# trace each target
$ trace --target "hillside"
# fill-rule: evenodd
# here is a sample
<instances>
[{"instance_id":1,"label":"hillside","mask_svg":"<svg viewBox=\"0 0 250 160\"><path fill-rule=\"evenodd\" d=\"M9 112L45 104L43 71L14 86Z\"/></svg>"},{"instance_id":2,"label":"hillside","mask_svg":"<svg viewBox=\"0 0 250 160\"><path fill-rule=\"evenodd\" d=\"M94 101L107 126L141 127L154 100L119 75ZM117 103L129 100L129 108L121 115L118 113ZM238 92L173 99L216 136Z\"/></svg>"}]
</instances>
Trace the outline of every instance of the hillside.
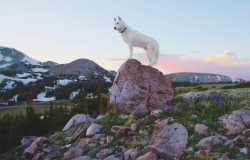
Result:
<instances>
[{"instance_id":1,"label":"hillside","mask_svg":"<svg viewBox=\"0 0 250 160\"><path fill-rule=\"evenodd\" d=\"M54 62L50 61L42 63L29 57L25 54L13 48L0 47L0 87L1 91L0 96L0 100L7 101L20 101L27 100L27 97L31 97L35 101L46 101L58 99L65 99L73 98L83 91L84 89L89 88L89 90L99 83L103 84L112 82L114 78L113 74L101 67L93 61L86 59L79 59L67 64L58 64ZM58 97L59 92L65 93L65 91L70 92L63 96L63 95ZM108 85L105 89L107 90Z\"/></svg>"},{"instance_id":2,"label":"hillside","mask_svg":"<svg viewBox=\"0 0 250 160\"><path fill-rule=\"evenodd\" d=\"M241 79L237 79L229 77L224 75L208 73L196 73L188 72L184 72L182 73L174 73L166 75L167 79L168 78L172 77L172 81L175 82L182 82L199 83L216 83L221 82L225 83L232 82L242 82L245 80Z\"/></svg>"}]
</instances>

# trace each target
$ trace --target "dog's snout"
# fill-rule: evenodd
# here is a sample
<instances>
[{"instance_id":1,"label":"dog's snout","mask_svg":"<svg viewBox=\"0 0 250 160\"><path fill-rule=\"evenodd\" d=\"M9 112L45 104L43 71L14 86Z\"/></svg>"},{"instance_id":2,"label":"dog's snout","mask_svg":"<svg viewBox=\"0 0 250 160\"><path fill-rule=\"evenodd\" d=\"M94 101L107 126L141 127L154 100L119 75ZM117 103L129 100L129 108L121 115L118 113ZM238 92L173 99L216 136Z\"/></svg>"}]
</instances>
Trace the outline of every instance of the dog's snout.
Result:
<instances>
[{"instance_id":1,"label":"dog's snout","mask_svg":"<svg viewBox=\"0 0 250 160\"><path fill-rule=\"evenodd\" d=\"M116 27L113 28L116 30Z\"/></svg>"}]
</instances>

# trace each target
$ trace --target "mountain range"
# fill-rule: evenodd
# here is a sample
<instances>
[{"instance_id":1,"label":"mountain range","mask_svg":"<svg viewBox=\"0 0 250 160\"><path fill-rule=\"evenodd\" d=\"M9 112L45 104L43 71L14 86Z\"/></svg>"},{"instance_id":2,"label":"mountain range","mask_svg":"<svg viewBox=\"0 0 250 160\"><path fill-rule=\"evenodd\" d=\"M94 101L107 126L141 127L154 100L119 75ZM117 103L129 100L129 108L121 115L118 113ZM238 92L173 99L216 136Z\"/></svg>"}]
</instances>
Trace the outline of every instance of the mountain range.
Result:
<instances>
[{"instance_id":1,"label":"mountain range","mask_svg":"<svg viewBox=\"0 0 250 160\"><path fill-rule=\"evenodd\" d=\"M59 64L52 61L42 62L33 59L29 57L25 54L13 48L3 47L0 46L0 86L1 92L5 92L14 88L21 84L28 85L26 84L34 83L30 85L42 84L47 90L55 90L58 88L77 82L87 82L85 81L94 82L112 82L115 76L116 72L114 71L108 71L103 68L94 62L88 59L79 59L67 64ZM174 73L172 74L166 75L167 79L171 77L173 82L182 82L205 83L229 82L236 81L240 82L245 80L241 79L237 79L231 78L227 76L216 74L194 73ZM40 93L43 95L36 95L42 97L46 100L45 95L47 95L47 91ZM18 95L13 95L13 100L17 99ZM75 93L80 91L70 90ZM0 96L0 101L2 98Z\"/></svg>"}]
</instances>

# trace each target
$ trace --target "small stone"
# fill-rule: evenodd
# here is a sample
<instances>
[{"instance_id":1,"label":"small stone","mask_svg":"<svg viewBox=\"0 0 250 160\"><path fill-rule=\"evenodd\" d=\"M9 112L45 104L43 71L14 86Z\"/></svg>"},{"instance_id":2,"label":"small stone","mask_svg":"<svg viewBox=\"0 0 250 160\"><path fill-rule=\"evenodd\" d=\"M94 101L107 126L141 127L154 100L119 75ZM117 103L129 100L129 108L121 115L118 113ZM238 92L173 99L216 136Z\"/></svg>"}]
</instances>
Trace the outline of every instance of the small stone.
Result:
<instances>
[{"instance_id":1,"label":"small stone","mask_svg":"<svg viewBox=\"0 0 250 160\"><path fill-rule=\"evenodd\" d=\"M111 128L111 132L117 133L120 132L121 134L125 134L128 133L129 130L130 132L131 128L127 126L114 126Z\"/></svg>"},{"instance_id":2,"label":"small stone","mask_svg":"<svg viewBox=\"0 0 250 160\"><path fill-rule=\"evenodd\" d=\"M102 137L101 139L100 137L99 143L103 145L106 141L106 137Z\"/></svg>"},{"instance_id":3,"label":"small stone","mask_svg":"<svg viewBox=\"0 0 250 160\"><path fill-rule=\"evenodd\" d=\"M197 157L208 156L210 155L210 151L208 150L199 150L201 151L197 151L195 154Z\"/></svg>"},{"instance_id":4,"label":"small stone","mask_svg":"<svg viewBox=\"0 0 250 160\"><path fill-rule=\"evenodd\" d=\"M160 120L156 120L155 122L159 128L160 129L162 130L166 125L168 125L169 120L173 117L168 117L168 118L161 121Z\"/></svg>"},{"instance_id":5,"label":"small stone","mask_svg":"<svg viewBox=\"0 0 250 160\"><path fill-rule=\"evenodd\" d=\"M100 153L100 152L96 154L96 158L101 159L105 159L107 157L107 153Z\"/></svg>"},{"instance_id":6,"label":"small stone","mask_svg":"<svg viewBox=\"0 0 250 160\"><path fill-rule=\"evenodd\" d=\"M195 127L195 132L199 134L204 132L209 128L203 124L197 124Z\"/></svg>"},{"instance_id":7,"label":"small stone","mask_svg":"<svg viewBox=\"0 0 250 160\"><path fill-rule=\"evenodd\" d=\"M72 127L83 122L89 123L87 122L92 122L94 119L87 115L81 114L77 114L71 118L65 126L62 131L64 131L68 130Z\"/></svg>"},{"instance_id":8,"label":"small stone","mask_svg":"<svg viewBox=\"0 0 250 160\"><path fill-rule=\"evenodd\" d=\"M153 115L149 115L144 118L147 119L151 121L152 122L158 119L157 116Z\"/></svg>"},{"instance_id":9,"label":"small stone","mask_svg":"<svg viewBox=\"0 0 250 160\"><path fill-rule=\"evenodd\" d=\"M198 146L205 147L209 149L211 148L211 145L216 145L220 143L221 142L218 136L212 136L208 137L202 138L198 144Z\"/></svg>"},{"instance_id":10,"label":"small stone","mask_svg":"<svg viewBox=\"0 0 250 160\"><path fill-rule=\"evenodd\" d=\"M242 148L241 147L240 152L246 155L248 154L248 152L247 148Z\"/></svg>"},{"instance_id":11,"label":"small stone","mask_svg":"<svg viewBox=\"0 0 250 160\"><path fill-rule=\"evenodd\" d=\"M249 128L250 126L250 115L242 115L242 119L246 126L247 127Z\"/></svg>"},{"instance_id":12,"label":"small stone","mask_svg":"<svg viewBox=\"0 0 250 160\"><path fill-rule=\"evenodd\" d=\"M107 136L107 143L110 143L114 141L114 137L112 136Z\"/></svg>"},{"instance_id":13,"label":"small stone","mask_svg":"<svg viewBox=\"0 0 250 160\"><path fill-rule=\"evenodd\" d=\"M139 153L137 149L133 149L126 151L124 154L125 160L132 158L130 159L136 159L136 157L137 157Z\"/></svg>"},{"instance_id":14,"label":"small stone","mask_svg":"<svg viewBox=\"0 0 250 160\"><path fill-rule=\"evenodd\" d=\"M134 131L138 131L141 127L142 126L138 123L133 123L131 126L131 130Z\"/></svg>"},{"instance_id":15,"label":"small stone","mask_svg":"<svg viewBox=\"0 0 250 160\"><path fill-rule=\"evenodd\" d=\"M79 156L81 157L77 157L71 160L98 160L89 156Z\"/></svg>"},{"instance_id":16,"label":"small stone","mask_svg":"<svg viewBox=\"0 0 250 160\"><path fill-rule=\"evenodd\" d=\"M238 140L245 140L245 137L241 135L238 136L233 139L234 142Z\"/></svg>"},{"instance_id":17,"label":"small stone","mask_svg":"<svg viewBox=\"0 0 250 160\"><path fill-rule=\"evenodd\" d=\"M104 115L99 115L96 119L96 120L101 119L103 119Z\"/></svg>"},{"instance_id":18,"label":"small stone","mask_svg":"<svg viewBox=\"0 0 250 160\"><path fill-rule=\"evenodd\" d=\"M196 93L191 91L189 92L185 95L186 98L195 97Z\"/></svg>"},{"instance_id":19,"label":"small stone","mask_svg":"<svg viewBox=\"0 0 250 160\"><path fill-rule=\"evenodd\" d=\"M92 125L87 129L86 136L92 136L98 132L100 131L100 129L104 126L96 124L92 123L94 124L90 124Z\"/></svg>"},{"instance_id":20,"label":"small stone","mask_svg":"<svg viewBox=\"0 0 250 160\"><path fill-rule=\"evenodd\" d=\"M136 160L157 160L157 156L152 152L149 152L137 158Z\"/></svg>"},{"instance_id":21,"label":"small stone","mask_svg":"<svg viewBox=\"0 0 250 160\"><path fill-rule=\"evenodd\" d=\"M103 160L122 160L118 158L113 155L112 155L110 156L109 156Z\"/></svg>"},{"instance_id":22,"label":"small stone","mask_svg":"<svg viewBox=\"0 0 250 160\"><path fill-rule=\"evenodd\" d=\"M162 110L152 110L151 113L151 115L159 116L162 112Z\"/></svg>"},{"instance_id":23,"label":"small stone","mask_svg":"<svg viewBox=\"0 0 250 160\"><path fill-rule=\"evenodd\" d=\"M84 150L80 148L76 147L74 147L70 148L65 154L64 152L64 158L72 159L73 158L81 156L83 154Z\"/></svg>"}]
</instances>

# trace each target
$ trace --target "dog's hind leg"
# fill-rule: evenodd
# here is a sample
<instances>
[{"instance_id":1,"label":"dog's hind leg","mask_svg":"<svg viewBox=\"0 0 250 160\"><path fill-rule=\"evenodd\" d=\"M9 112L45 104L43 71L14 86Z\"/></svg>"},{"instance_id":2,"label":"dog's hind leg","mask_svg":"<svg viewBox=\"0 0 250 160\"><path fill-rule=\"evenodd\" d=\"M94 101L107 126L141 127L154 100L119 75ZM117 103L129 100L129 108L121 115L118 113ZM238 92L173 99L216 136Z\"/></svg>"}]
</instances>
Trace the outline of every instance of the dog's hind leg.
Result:
<instances>
[{"instance_id":1,"label":"dog's hind leg","mask_svg":"<svg viewBox=\"0 0 250 160\"><path fill-rule=\"evenodd\" d=\"M150 43L147 47L146 53L150 63L149 62L149 66L153 66L154 64L154 57L153 54L154 54L153 50L154 52L153 47Z\"/></svg>"},{"instance_id":2,"label":"dog's hind leg","mask_svg":"<svg viewBox=\"0 0 250 160\"><path fill-rule=\"evenodd\" d=\"M130 59L128 60L132 59L133 53L133 45L131 44L129 44L129 47L130 55L128 59Z\"/></svg>"}]
</instances>

